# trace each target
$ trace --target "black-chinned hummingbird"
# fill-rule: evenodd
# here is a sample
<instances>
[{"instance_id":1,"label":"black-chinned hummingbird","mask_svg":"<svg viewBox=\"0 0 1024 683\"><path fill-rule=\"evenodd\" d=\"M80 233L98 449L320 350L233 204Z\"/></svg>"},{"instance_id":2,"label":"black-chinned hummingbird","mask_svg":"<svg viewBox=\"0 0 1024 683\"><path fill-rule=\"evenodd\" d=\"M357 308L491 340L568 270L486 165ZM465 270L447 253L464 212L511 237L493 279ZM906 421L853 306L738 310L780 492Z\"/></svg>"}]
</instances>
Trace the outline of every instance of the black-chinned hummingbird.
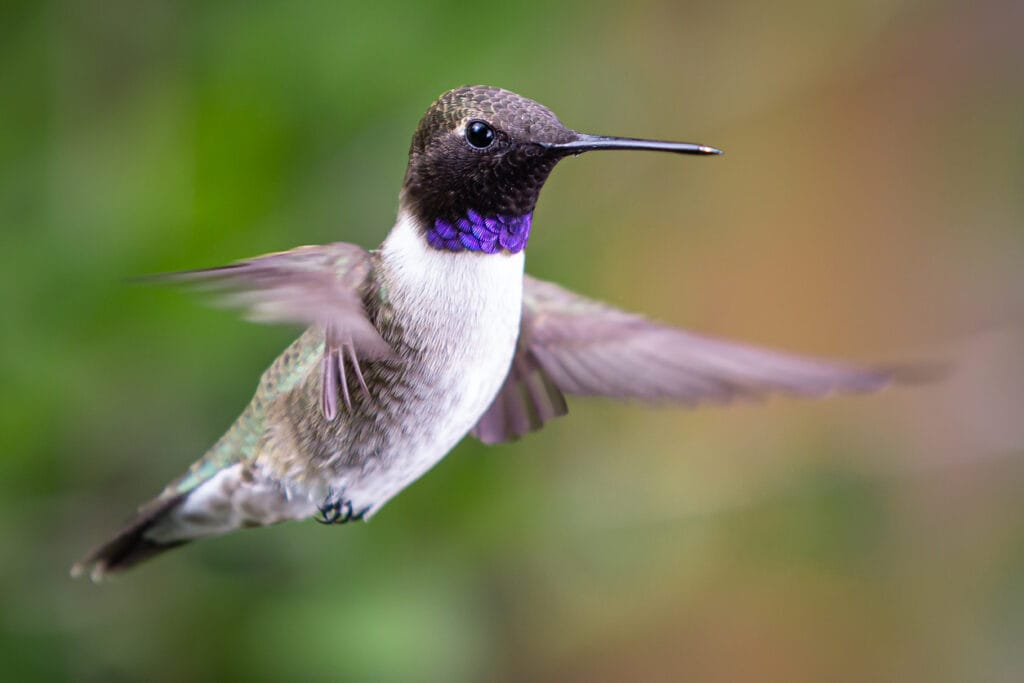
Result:
<instances>
[{"instance_id":1,"label":"black-chinned hummingbird","mask_svg":"<svg viewBox=\"0 0 1024 683\"><path fill-rule=\"evenodd\" d=\"M256 320L309 326L264 372L253 400L221 439L183 475L145 505L124 529L73 567L74 575L90 570L94 580L191 540L250 527L312 517L334 523L366 519L445 456L468 433L489 444L512 440L567 412L565 394L701 403L778 393L806 396L879 389L891 380L894 372L805 358L701 336L659 324L524 275L524 257L538 195L553 167L565 157L596 150L649 150L712 156L721 152L703 145L588 135L566 128L547 107L503 89L475 85L448 91L430 106L414 133L395 226L376 251L345 243L301 247L216 268L168 276L213 287Z\"/></svg>"}]
</instances>

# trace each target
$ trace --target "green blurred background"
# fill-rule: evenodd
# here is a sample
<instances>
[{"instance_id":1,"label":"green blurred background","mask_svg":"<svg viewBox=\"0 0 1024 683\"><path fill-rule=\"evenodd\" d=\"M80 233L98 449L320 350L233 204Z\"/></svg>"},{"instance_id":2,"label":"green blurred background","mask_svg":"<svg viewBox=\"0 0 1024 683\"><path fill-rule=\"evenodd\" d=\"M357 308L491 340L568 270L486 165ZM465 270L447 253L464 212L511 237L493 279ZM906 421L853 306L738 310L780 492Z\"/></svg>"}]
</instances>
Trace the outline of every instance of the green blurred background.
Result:
<instances>
[{"instance_id":1,"label":"green blurred background","mask_svg":"<svg viewBox=\"0 0 1024 683\"><path fill-rule=\"evenodd\" d=\"M1024 161L1024 3L871 1L468 3L5 1L0 12L0 430L0 666L5 680L160 681L515 681L1010 681L1024 677ZM513 445L485 448L469 440L366 525L291 524L193 544L104 586L69 580L67 567L212 443L245 405L260 373L296 331L250 325L180 293L125 284L135 274L212 265L300 244L344 240L375 246L390 227L411 133L425 107L443 90L466 83L498 84L548 104L571 127L598 133L694 140L727 150L718 160L614 153L566 161L553 175L537 211L527 268L582 292L697 330L798 351L868 361L950 359L957 370L942 383L863 397L688 411L575 400L572 415Z\"/></svg>"}]
</instances>

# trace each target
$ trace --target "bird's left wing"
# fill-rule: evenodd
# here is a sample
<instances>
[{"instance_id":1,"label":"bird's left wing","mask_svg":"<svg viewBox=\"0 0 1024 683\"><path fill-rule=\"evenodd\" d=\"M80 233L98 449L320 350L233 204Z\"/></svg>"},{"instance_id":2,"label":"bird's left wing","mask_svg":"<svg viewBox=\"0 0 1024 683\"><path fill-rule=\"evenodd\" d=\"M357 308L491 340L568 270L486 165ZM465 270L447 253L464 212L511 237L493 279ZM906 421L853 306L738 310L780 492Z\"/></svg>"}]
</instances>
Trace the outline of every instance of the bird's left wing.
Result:
<instances>
[{"instance_id":1,"label":"bird's left wing","mask_svg":"<svg viewBox=\"0 0 1024 683\"><path fill-rule=\"evenodd\" d=\"M258 322L287 323L324 326L325 344L321 370L323 374L322 411L329 420L337 415L340 388L345 404L351 406L345 374L348 363L365 391L359 361L393 360L396 356L367 315L362 299L371 283L372 255L360 246L344 243L326 245L307 246L237 262L223 267L195 270L156 276L156 279L201 284L222 293L221 302L244 309L248 319Z\"/></svg>"},{"instance_id":2,"label":"bird's left wing","mask_svg":"<svg viewBox=\"0 0 1024 683\"><path fill-rule=\"evenodd\" d=\"M724 403L737 398L756 398L775 393L803 396L820 396L834 392L863 392L879 389L892 381L893 370L863 368L787 354L702 336L657 323L567 291L557 285L526 276L524 286L522 323L518 347L506 383L471 433L485 443L501 443L541 427L547 421L568 413L563 393L654 401L669 400L692 406L704 402Z\"/></svg>"}]
</instances>

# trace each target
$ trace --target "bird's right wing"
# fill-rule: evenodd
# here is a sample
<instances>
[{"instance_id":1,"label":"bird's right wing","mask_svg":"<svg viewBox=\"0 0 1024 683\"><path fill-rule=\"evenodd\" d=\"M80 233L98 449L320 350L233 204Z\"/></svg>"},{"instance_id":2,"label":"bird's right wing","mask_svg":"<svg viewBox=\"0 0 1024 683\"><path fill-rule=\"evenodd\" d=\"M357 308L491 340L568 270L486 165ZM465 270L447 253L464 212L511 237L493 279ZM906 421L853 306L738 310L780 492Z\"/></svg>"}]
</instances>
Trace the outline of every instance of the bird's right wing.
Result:
<instances>
[{"instance_id":1,"label":"bird's right wing","mask_svg":"<svg viewBox=\"0 0 1024 683\"><path fill-rule=\"evenodd\" d=\"M222 293L220 299L225 304L244 309L248 319L258 322L289 323L324 326L326 340L321 368L323 375L322 410L326 418L333 419L337 415L340 389L346 405L351 406L346 379L346 366L350 365L359 383L366 389L359 365L360 361L396 359L395 353L382 337L368 316L362 300L370 284L372 265L371 254L355 244L334 243L325 245L307 246L241 261L222 267L187 271L156 276L160 280L198 284Z\"/></svg>"},{"instance_id":2,"label":"bird's right wing","mask_svg":"<svg viewBox=\"0 0 1024 683\"><path fill-rule=\"evenodd\" d=\"M670 401L691 405L708 402L724 403L737 398L757 398L776 393L803 396L819 396L834 392L863 392L882 388L899 373L893 369L860 367L785 353L703 336L660 324L563 289L557 285L526 276L524 287L523 315L519 343L507 381L472 433L485 443L498 443L519 437L568 412L563 393L654 401Z\"/></svg>"}]
</instances>

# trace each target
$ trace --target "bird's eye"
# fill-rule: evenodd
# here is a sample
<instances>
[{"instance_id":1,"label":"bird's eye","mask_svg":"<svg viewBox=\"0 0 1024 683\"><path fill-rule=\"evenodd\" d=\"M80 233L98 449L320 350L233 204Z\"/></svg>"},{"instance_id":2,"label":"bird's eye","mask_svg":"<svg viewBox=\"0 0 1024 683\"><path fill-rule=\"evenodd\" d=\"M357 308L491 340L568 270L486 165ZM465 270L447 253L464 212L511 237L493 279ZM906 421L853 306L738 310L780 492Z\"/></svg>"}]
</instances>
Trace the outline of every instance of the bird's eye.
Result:
<instances>
[{"instance_id":1,"label":"bird's eye","mask_svg":"<svg viewBox=\"0 0 1024 683\"><path fill-rule=\"evenodd\" d=\"M470 121L465 128L465 137L468 143L473 147L479 149L485 149L493 143L495 136L495 131L491 126L482 121Z\"/></svg>"}]
</instances>

